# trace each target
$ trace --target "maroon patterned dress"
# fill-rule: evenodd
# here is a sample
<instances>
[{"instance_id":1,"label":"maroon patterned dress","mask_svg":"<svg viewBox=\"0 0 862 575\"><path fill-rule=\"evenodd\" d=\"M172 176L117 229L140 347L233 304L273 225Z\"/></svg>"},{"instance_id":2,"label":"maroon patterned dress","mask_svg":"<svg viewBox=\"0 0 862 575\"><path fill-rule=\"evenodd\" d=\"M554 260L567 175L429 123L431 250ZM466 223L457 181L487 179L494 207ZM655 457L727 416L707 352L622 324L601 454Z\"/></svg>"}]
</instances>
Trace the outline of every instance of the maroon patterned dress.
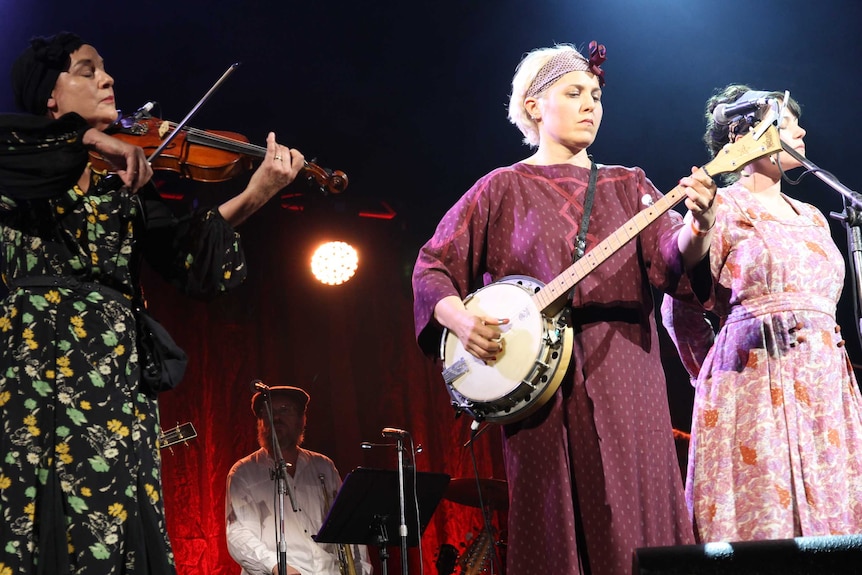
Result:
<instances>
[{"instance_id":1,"label":"maroon patterned dress","mask_svg":"<svg viewBox=\"0 0 862 575\"><path fill-rule=\"evenodd\" d=\"M510 493L507 562L510 575L587 573L613 575L630 572L634 548L694 542L683 499L682 485L673 440L650 285L682 295L688 285L676 244L680 218L666 213L578 284L573 303L574 343L572 363L561 387L547 405L526 419L503 426L506 471ZM486 284L508 275L523 274L548 282L572 263L574 244L581 220L589 170L571 165L535 166L520 163L491 172L476 183L444 217L430 241L421 249L413 275L416 334L421 347L430 355L437 351L441 330L433 318L434 307L441 298L452 295L463 297ZM640 168L600 166L586 250L611 234L644 207L644 196L660 197Z\"/></svg>"},{"instance_id":2,"label":"maroon patterned dress","mask_svg":"<svg viewBox=\"0 0 862 575\"><path fill-rule=\"evenodd\" d=\"M844 262L831 237L825 217L812 206L787 198L797 215L780 221L770 214L750 191L738 184L718 192L716 225L711 250L711 268L715 278L714 309L723 324L710 349L712 332L704 323L702 313L666 298L661 309L686 366L697 379L687 484L687 495L700 541L751 540L862 533L862 398L835 319L836 306L844 284Z\"/></svg>"}]
</instances>

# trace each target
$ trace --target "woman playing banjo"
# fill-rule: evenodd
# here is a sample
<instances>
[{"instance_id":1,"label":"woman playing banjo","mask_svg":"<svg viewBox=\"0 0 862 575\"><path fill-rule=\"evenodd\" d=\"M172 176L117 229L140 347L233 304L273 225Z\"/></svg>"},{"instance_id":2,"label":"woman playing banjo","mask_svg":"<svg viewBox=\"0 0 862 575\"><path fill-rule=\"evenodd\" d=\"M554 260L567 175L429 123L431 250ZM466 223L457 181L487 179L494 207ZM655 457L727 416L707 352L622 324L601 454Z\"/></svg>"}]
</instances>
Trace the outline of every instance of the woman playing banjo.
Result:
<instances>
[{"instance_id":1,"label":"woman playing banjo","mask_svg":"<svg viewBox=\"0 0 862 575\"><path fill-rule=\"evenodd\" d=\"M689 212L685 223L673 212L665 213L576 286L567 305L572 336L570 361L559 389L540 407L523 418L503 425L505 461L510 496L508 556L508 573L570 573L615 574L629 571L635 547L693 543L673 440L650 286L684 297L691 297L691 286L708 281L708 266L700 265L709 249L716 186L704 170L695 169L680 180ZM463 299L475 290L512 275L527 276L546 283L573 263L579 239L587 252L649 204L663 197L639 168L594 164L587 152L601 124L604 48L593 43L587 59L569 44L531 51L520 63L513 78L509 117L536 152L521 162L494 170L480 179L445 215L432 238L421 248L413 275L415 324L418 343L428 355L437 354L444 329L472 356L491 367L517 343L506 331L516 317L497 317L466 307Z\"/></svg>"}]
</instances>

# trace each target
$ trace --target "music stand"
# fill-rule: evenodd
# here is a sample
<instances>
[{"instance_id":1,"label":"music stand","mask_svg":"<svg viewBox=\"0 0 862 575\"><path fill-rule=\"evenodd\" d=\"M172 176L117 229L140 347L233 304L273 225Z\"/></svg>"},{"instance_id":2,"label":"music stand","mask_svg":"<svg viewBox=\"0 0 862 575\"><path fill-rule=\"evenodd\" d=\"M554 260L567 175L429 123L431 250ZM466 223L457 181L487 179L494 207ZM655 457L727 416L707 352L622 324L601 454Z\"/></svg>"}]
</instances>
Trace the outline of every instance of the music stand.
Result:
<instances>
[{"instance_id":1,"label":"music stand","mask_svg":"<svg viewBox=\"0 0 862 575\"><path fill-rule=\"evenodd\" d=\"M358 467L347 475L317 535L312 538L319 543L354 544L377 546L380 550L382 573L386 575L387 570L388 546L398 546L400 517L398 476L396 470L387 470ZM442 473L410 472L407 492L408 504L405 509L405 521L407 528L407 545L413 548L417 545L449 483L450 476ZM412 477L415 473L416 496L419 510L419 532L417 533L416 505L413 499Z\"/></svg>"}]
</instances>

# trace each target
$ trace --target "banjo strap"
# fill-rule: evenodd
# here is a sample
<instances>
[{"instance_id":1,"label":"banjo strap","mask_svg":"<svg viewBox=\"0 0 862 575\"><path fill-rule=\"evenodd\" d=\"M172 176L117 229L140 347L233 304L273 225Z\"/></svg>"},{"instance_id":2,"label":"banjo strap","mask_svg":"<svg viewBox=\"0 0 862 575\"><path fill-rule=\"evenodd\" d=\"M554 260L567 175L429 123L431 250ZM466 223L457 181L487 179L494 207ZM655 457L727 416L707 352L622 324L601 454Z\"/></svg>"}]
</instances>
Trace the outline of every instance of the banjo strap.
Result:
<instances>
[{"instance_id":1,"label":"banjo strap","mask_svg":"<svg viewBox=\"0 0 862 575\"><path fill-rule=\"evenodd\" d=\"M588 228L590 216L593 206L597 177L597 165L591 158L591 166L589 182L584 203L584 210L579 232L576 241L573 262L577 261L585 254L586 242L586 236Z\"/></svg>"},{"instance_id":2,"label":"banjo strap","mask_svg":"<svg viewBox=\"0 0 862 575\"><path fill-rule=\"evenodd\" d=\"M576 239L573 257L573 262L575 262L584 256L586 245L586 237L595 194L596 183L597 179L597 165L590 157L591 161L590 177L585 197L583 215L578 235ZM575 291L577 284L571 288L568 296L569 302L573 301Z\"/></svg>"}]
</instances>

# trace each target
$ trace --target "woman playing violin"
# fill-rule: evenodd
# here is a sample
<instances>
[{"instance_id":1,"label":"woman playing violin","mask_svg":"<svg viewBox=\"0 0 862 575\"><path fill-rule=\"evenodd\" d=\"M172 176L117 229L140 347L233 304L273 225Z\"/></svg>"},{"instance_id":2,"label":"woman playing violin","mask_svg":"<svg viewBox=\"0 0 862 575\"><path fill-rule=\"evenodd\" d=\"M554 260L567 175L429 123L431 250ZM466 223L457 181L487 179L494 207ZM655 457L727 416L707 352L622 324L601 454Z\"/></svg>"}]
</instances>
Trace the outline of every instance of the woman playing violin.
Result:
<instances>
[{"instance_id":1,"label":"woman playing violin","mask_svg":"<svg viewBox=\"0 0 862 575\"><path fill-rule=\"evenodd\" d=\"M143 259L189 297L208 298L237 286L245 277L244 257L235 227L294 179L305 163L301 153L278 144L271 132L267 139L266 156L242 193L220 205L176 220L148 183L153 173L142 150L102 132L117 119L112 79L96 49L67 32L34 40L13 65L12 81L17 104L26 115L0 115L0 235L2 239L2 276L10 292L0 303L0 487L0 573L153 574L176 573L163 513L157 441L159 429L156 393L142 385L132 301L139 296L138 274ZM124 185L116 191L100 185L104 175L88 165L88 150L95 150L112 163Z\"/></svg>"}]
</instances>

